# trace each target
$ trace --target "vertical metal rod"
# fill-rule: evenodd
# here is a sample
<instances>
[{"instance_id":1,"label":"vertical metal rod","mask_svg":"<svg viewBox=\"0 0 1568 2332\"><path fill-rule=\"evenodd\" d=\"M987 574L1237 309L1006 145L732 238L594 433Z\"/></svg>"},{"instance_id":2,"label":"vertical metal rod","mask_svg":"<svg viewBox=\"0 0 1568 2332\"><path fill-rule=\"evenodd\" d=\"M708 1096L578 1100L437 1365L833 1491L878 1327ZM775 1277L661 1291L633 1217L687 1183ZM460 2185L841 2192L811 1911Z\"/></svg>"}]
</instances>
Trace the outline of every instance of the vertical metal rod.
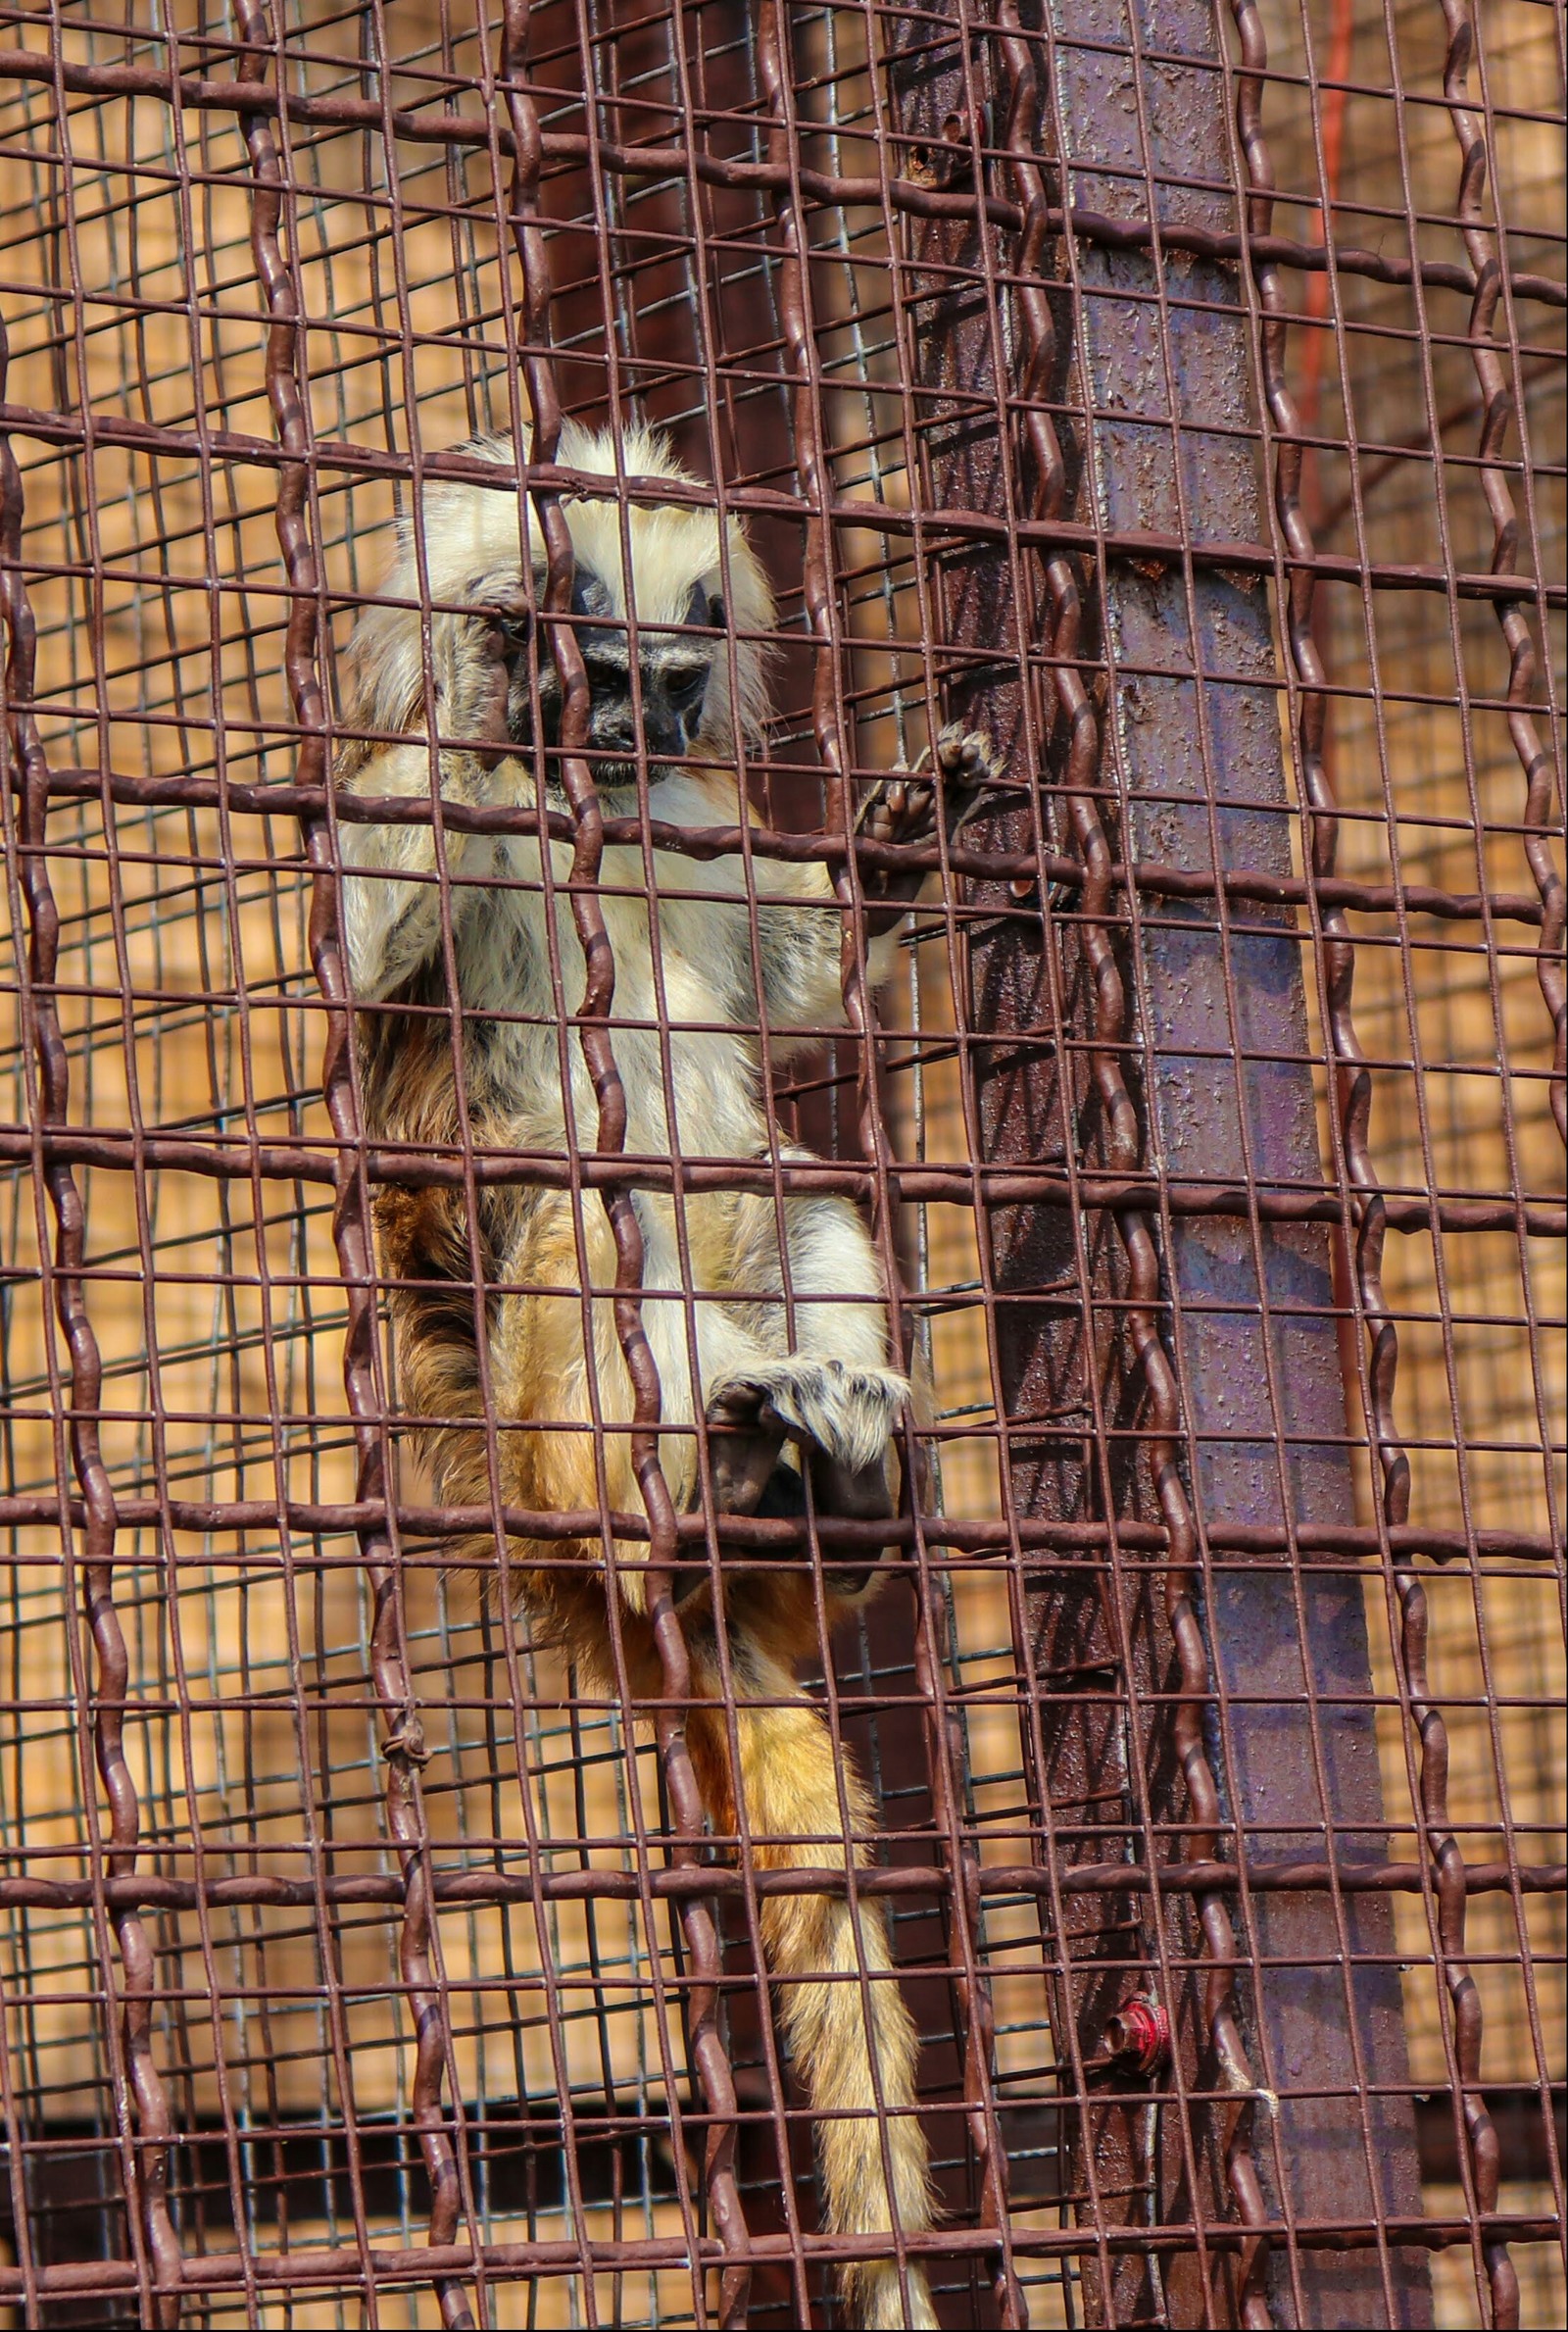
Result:
<instances>
[{"instance_id":1,"label":"vertical metal rod","mask_svg":"<svg viewBox=\"0 0 1568 2332\"><path fill-rule=\"evenodd\" d=\"M338 915L337 854L329 818L302 820L312 878L311 956L328 1015L321 1082L339 1153L333 1234L349 1302L342 1369L358 1446L358 1498L383 1515L359 1533L374 1607L371 1662L377 1696L391 1728L384 1741L386 1824L398 1851L405 1892L398 1949L417 2039L412 2104L430 2190L429 2238L433 2246L454 2244L465 2206L473 2234L472 2202L443 2112L442 2090L451 2038L419 1774L428 1755L407 1661L398 1550L386 1516L388 1477L385 1412L378 1375L373 1259L353 1059L352 1014ZM244 130L251 169L251 241L257 276L269 319L265 373L277 438L287 460L279 480L274 523L291 592L284 655L290 697L301 733L299 768L303 781L320 785L328 769L328 715L320 668L322 582L313 526L309 416L301 312L285 243L288 174L267 119L250 117ZM275 32L262 0L235 0L244 39L236 77L263 82ZM475 2320L461 2279L443 2274L434 2283L445 2332L469 2332Z\"/></svg>"},{"instance_id":2,"label":"vertical metal rod","mask_svg":"<svg viewBox=\"0 0 1568 2332\"><path fill-rule=\"evenodd\" d=\"M930 1708L927 1740L934 1816L946 1836L953 1868L951 1930L963 2035L964 2099L981 2178L983 2218L999 2235L992 2270L998 2320L1006 2332L1027 2324L1027 2313L1008 2244L1006 2168L993 2077L991 2003L973 1929L978 1898L978 1866L957 1815L954 1745L931 1581L918 1536L914 1550L917 1590L914 1652L916 1681ZM781 324L795 381L795 448L808 508L804 587L807 617L815 645L812 707L814 736L826 775L829 812L849 834L854 817L844 768L845 712L833 583L832 535L822 513L833 486L818 384L813 380L814 316L799 199L793 190L775 197L782 246L778 278ZM858 926L855 887L847 863L834 883L845 918L842 969L846 1020L858 1040L857 1102L861 1144L878 1170L870 1214L889 1291L892 1350L904 1361L897 1257L887 1204L888 1142L876 1097L873 1059L876 1021L864 972L864 933ZM791 55L786 13L776 0L765 0L758 49L771 116L768 157L785 170L798 166L802 139L790 93ZM848 1866L849 1900L856 1905L854 1861ZM903 2265L903 2229L894 2227L896 2254ZM892 2193L891 2159L883 2167Z\"/></svg>"},{"instance_id":3,"label":"vertical metal rod","mask_svg":"<svg viewBox=\"0 0 1568 2332\"><path fill-rule=\"evenodd\" d=\"M28 945L16 969L29 1043L40 1285L49 1292L66 1349L66 1369L52 1346L49 1361L59 1478L69 1471L83 1506L80 1555L73 1529L62 1527L66 1605L77 1587L95 1661L90 1677L74 1614L67 1621L94 1884L93 1930L102 1982L105 2053L112 2070L128 2238L145 2321L165 2332L179 2322L181 2247L169 2203L171 2105L153 2046L156 1960L146 1923L135 1907L108 1907L101 1882L137 1871L143 1814L124 1725L131 1689L130 1654L116 1599L118 1517L114 1488L102 1446L103 1356L86 1303L87 1222L82 1193L67 1161L45 1155L38 1134L70 1121L70 1061L57 1004L61 914L51 885L47 821L51 775L34 705L37 630L24 580L24 482L9 431L0 432L0 622L5 651L0 675L0 778L16 802L16 837L9 836ZM11 350L0 320L0 393L6 382ZM107 1805L107 1834L94 1792L94 1773ZM57 97L57 121L67 119L62 90Z\"/></svg>"},{"instance_id":4,"label":"vertical metal rod","mask_svg":"<svg viewBox=\"0 0 1568 2332\"><path fill-rule=\"evenodd\" d=\"M642 1316L643 1238L629 1185L605 1183L600 1194L615 1252L614 1328L634 1395L631 1459L651 1529L647 1610L663 1687L654 1725L671 1812L672 1861L684 1869L701 1864L707 1817L686 1735L686 1711L693 1699L692 1665L672 1596L677 1518L658 1451L662 1390ZM569 620L574 552L559 495L534 490L531 499L549 569L540 620L563 686L560 773L576 830L571 868L573 920L583 953L585 980L580 1040L599 1110L596 1148L611 1153L625 1149L627 1101L608 1023L614 992L614 958L597 885L604 852L604 815L582 748L587 734L588 677ZM726 2332L746 2322L751 2269L741 2258L749 2239L735 2172L738 2097L719 2014L723 1956L712 1899L693 1896L682 1905L681 1921L695 1981L687 1997L688 2049L710 2121L704 2165L712 2222L730 2261L720 2273L718 2321ZM533 461L555 459L563 414L551 351L549 260L539 209L539 123L529 85L530 0L504 0L500 69L514 139L513 232L522 282L527 353L523 357ZM617 1631L613 1563L606 1564L612 1641Z\"/></svg>"}]
</instances>

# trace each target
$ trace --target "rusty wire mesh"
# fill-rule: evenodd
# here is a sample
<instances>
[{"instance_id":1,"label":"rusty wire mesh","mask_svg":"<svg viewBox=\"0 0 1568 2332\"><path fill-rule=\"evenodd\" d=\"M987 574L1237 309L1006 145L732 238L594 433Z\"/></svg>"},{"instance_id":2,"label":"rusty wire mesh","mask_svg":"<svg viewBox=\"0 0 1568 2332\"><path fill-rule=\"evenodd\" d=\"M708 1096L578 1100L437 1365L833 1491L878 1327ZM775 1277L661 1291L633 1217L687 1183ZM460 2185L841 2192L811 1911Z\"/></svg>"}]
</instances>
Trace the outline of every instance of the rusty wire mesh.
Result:
<instances>
[{"instance_id":1,"label":"rusty wire mesh","mask_svg":"<svg viewBox=\"0 0 1568 2332\"><path fill-rule=\"evenodd\" d=\"M924 2040L920 2085L945 2217L915 2244L947 2323L1546 2323L1562 2320L1562 14L1524 0L122 0L7 8L0 49L6 844L5 1671L0 1704L1 2297L36 2324L843 2321L809 2141L754 1947L756 1869L706 1857L670 1787L678 1716L590 1693L463 1578L444 1575L450 1517L404 1456L367 1201L415 1169L362 1139L334 926L333 665L383 568L378 537L476 426L515 429L531 399L664 428L760 551L779 596L774 720L747 769L755 852L842 825L875 770L913 760L938 720L984 722L1027 784L943 856L869 1041L842 1037L774 1081L780 1136L806 1141L868 1208L905 1289L901 1331L934 1388L918 1502L883 1596L817 1657L835 1737L854 1748L878 1798L880 1892ZM1159 2004L1174 2046L1152 2068L1115 2052L1129 2001ZM585 1217L630 1171L585 1143L562 1163ZM419 1172L526 1176L517 1161L416 1161Z\"/></svg>"}]
</instances>

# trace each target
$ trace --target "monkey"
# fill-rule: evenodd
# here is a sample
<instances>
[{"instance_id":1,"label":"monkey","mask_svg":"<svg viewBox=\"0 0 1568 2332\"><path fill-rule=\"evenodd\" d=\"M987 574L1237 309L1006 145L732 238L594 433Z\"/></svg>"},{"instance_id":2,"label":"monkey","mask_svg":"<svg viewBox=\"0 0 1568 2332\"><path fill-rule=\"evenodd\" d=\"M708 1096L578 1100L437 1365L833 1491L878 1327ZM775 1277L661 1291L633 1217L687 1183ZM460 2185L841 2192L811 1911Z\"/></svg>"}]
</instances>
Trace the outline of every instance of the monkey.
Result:
<instances>
[{"instance_id":1,"label":"monkey","mask_svg":"<svg viewBox=\"0 0 1568 2332\"><path fill-rule=\"evenodd\" d=\"M860 1211L841 1196L633 1192L644 1254L643 1323L662 1386L659 1456L678 1509L702 1504L697 1420L708 1445L707 1492L715 1513L892 1517L895 1443L910 1388L889 1350L887 1288ZM579 956L565 888L571 849L553 840L554 931L539 833L464 831L429 820L341 822L344 922L366 1134L378 1144L556 1154L593 1145L599 1106L580 1044L560 1023ZM537 1511L637 1510L630 1436L634 1398L613 1311L614 1250L604 1209L556 1186L484 1183L476 1190L379 1184L372 1208L405 1408L442 1503L490 1504ZM775 1141L763 1109L762 1045L781 1063L844 1026L841 910L828 868L735 855L703 864L656 849L651 899L642 849L614 843L603 852L601 904L614 957L613 1047L627 1105L626 1151L642 1158L806 1159ZM560 744L564 691L540 621L546 555L528 500L502 482L428 482L376 601L362 609L343 660L339 794L455 805L565 809ZM569 620L590 688L583 754L605 812L701 827L750 820L736 775L738 748L761 748L769 708L764 645L775 604L742 521L708 509L610 495L562 499L575 564ZM888 2239L888 2252L843 2271L849 2311L865 2328L935 2325L924 2270L893 2257L892 2226L917 2234L934 2222L927 2146L915 2106L916 2028L900 1991L880 1903L837 1894L766 1896L759 1914L787 2042L815 2124L828 2231ZM718 1612L707 1566L676 1578L693 1682L686 1740L713 1833L751 1836L759 1868L866 1865L874 1804L796 1672L818 1640L816 1592L804 1567L751 1564L722 1579ZM504 1549L509 1591L536 1642L561 1645L591 1688L613 1689L613 1642L635 1697L663 1692L638 1547L611 1582L598 1537ZM946 727L929 768L883 776L861 811L860 830L897 844L952 828L998 769L985 737ZM922 874L863 872L868 984L884 984ZM620 440L620 474L693 483L661 435L630 428ZM581 473L617 475L615 439L564 423L557 461ZM875 1589L876 1567L819 1580L830 1623ZM513 464L514 438L484 434L460 449L480 463ZM495 1566L488 1539L467 1559Z\"/></svg>"}]
</instances>

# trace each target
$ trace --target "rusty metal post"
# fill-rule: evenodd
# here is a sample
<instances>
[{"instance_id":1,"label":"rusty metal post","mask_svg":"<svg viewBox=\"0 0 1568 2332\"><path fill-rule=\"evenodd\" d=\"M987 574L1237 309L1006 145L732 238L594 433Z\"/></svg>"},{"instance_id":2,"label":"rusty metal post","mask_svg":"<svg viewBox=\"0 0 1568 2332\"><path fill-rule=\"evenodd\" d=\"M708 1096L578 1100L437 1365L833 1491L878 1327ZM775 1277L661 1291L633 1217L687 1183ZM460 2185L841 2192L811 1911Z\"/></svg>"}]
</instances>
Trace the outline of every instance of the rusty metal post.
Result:
<instances>
[{"instance_id":1,"label":"rusty metal post","mask_svg":"<svg viewBox=\"0 0 1568 2332\"><path fill-rule=\"evenodd\" d=\"M920 361L925 490L948 529L939 567L951 712L989 723L1021 772L1044 773L1040 802L993 820L985 844L1075 850L1086 874L1059 918L1029 911L1006 885L979 886L970 963L978 1126L987 1160L1147 1172L1148 1205L1104 1213L997 1207L987 1222L1011 1492L1019 1514L1163 1519L1171 1548L1161 1578L1122 1559L1109 1576L1037 1569L1027 1653L1038 1702L1036 1746L1059 1861L1115 1860L1169 1823L1183 1859L1235 1852L1243 1885L1177 1908L1146 1898L1140 1931L1111 1904L1078 1910L1057 2046L1065 2082L1100 2101L1063 2115L1069 2197L1096 2219L1196 2220L1193 2250L1167 2263L1102 2253L1086 2298L1098 2320L1424 2325L1432 2320L1425 2258L1387 2239L1353 2256L1254 2247L1236 2267L1203 2255L1203 2220L1376 2222L1419 2211L1420 2189L1391 1910L1386 1896L1246 1891L1246 1863L1316 1855L1342 1869L1386 1854L1363 1591L1348 1565L1204 1559L1206 1526L1354 1522L1328 1232L1250 1217L1160 1216L1162 1177L1293 1191L1322 1188L1299 941L1290 912L1143 899L1108 879L1112 860L1149 859L1210 874L1241 866L1290 874L1293 810L1280 742L1281 670L1266 588L1182 557L1020 555L1015 528L964 531L963 519L1067 521L1203 546L1266 541L1251 329L1233 267L1216 261L1047 240L1046 216L1067 207L1234 234L1239 207L1220 42L1205 0L1054 0L1049 15L999 8L1000 35L912 42L893 71L900 124L937 184L981 173L1027 220L1004 256L965 221L916 230L909 292ZM1149 2081L1128 2084L1122 2111L1093 2074L1106 2024L1140 1961L1174 2014L1176 2112L1150 2144ZM1247 1998L1232 1964L1239 1940L1268 1973ZM1019 419L1004 442L994 425L1003 402Z\"/></svg>"}]
</instances>

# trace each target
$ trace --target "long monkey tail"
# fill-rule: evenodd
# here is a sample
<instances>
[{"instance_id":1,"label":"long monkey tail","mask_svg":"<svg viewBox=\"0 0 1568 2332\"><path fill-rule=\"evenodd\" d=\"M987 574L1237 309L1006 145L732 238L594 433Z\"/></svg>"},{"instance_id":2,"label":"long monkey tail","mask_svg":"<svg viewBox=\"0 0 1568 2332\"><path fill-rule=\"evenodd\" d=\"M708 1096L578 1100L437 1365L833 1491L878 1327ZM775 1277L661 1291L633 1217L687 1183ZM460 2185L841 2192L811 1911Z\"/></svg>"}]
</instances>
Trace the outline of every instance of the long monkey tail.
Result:
<instances>
[{"instance_id":1,"label":"long monkey tail","mask_svg":"<svg viewBox=\"0 0 1568 2332\"><path fill-rule=\"evenodd\" d=\"M815 2127L828 2233L888 2236L887 2258L854 2262L842 2270L845 2299L863 2332L925 2332L937 2324L924 2272L912 2258L901 2270L891 2240L889 2172L897 2226L905 2233L923 2232L933 2221L925 2139L914 2106L917 2036L899 1987L880 1903L862 1898L855 1908L842 1895L765 1897L759 1909L769 1969L783 1980L781 2013L792 2059L806 2089ZM853 1765L839 1760L822 1713L802 1692L792 1672L750 1640L732 1636L740 1791L756 1867L821 1867L846 1861L844 1810L857 1835L872 1827L872 1799ZM725 1710L694 1709L687 1735L716 1828L736 1829L735 1794ZM851 1850L856 1866L864 1866L867 1852L858 1843ZM717 1672L703 1676L703 1689L717 1694Z\"/></svg>"}]
</instances>

